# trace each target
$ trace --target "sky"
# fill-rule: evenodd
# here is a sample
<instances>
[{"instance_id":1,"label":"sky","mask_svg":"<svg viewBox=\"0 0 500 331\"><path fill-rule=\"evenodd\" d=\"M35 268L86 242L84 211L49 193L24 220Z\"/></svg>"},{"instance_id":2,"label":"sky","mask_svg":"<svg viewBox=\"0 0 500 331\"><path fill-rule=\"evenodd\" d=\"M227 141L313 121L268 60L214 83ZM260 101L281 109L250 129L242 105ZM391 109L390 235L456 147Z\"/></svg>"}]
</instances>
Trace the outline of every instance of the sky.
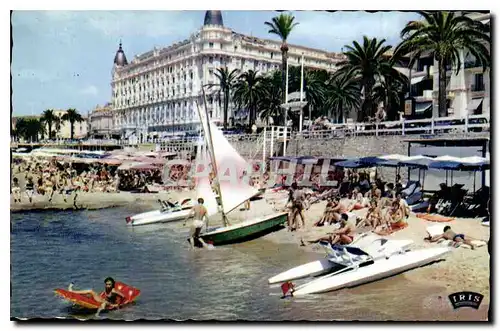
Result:
<instances>
[{"instance_id":1,"label":"sky","mask_svg":"<svg viewBox=\"0 0 500 331\"><path fill-rule=\"evenodd\" d=\"M62 109L75 108L84 116L97 105L101 105L110 101L111 93L110 83L113 61L120 39L129 62L136 55L152 50L155 46L164 47L187 38L202 27L205 11L14 11L11 18L13 48L11 68L13 93L12 98L14 116L41 114L46 109ZM370 37L385 38L390 45L396 45L400 39L398 34L407 22L419 18L418 14L410 12L384 12L370 13L362 11L348 12L297 11L292 13L299 24L289 37L289 43L336 52L340 52L343 46L362 39L363 35ZM272 39L278 38L269 34L265 23L280 13L273 11L241 11L223 11L224 25L239 33Z\"/></svg>"}]
</instances>

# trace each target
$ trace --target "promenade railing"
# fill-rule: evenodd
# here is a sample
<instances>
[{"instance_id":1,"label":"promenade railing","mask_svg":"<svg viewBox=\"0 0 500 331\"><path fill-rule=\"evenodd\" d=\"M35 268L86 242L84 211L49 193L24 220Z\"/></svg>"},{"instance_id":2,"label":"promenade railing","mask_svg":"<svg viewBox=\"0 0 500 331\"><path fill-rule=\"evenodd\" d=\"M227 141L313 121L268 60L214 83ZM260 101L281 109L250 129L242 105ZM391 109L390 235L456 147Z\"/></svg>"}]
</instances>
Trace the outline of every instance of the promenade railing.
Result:
<instances>
[{"instance_id":1,"label":"promenade railing","mask_svg":"<svg viewBox=\"0 0 500 331\"><path fill-rule=\"evenodd\" d=\"M348 136L363 136L406 135L428 134L480 132L490 132L490 115L470 115L463 118L449 117L443 117L426 119L394 121L357 123L331 124L329 129L313 130L303 130L303 132L291 131L290 127L286 128L286 132L287 140L296 138L309 139L327 139L340 138ZM110 139L106 140L92 139L83 141L75 142L64 140L46 142L42 143L47 146L60 145L68 145L83 146L88 145L101 146L112 145L131 146L130 140L122 140ZM165 143L179 145L187 143L191 143L198 140L198 136L185 137L149 139L145 144L160 144ZM265 139L277 141L284 140L285 132L285 127L281 126L275 126L265 128ZM224 134L229 141L256 141L260 139L264 136L263 132L252 134Z\"/></svg>"}]
</instances>

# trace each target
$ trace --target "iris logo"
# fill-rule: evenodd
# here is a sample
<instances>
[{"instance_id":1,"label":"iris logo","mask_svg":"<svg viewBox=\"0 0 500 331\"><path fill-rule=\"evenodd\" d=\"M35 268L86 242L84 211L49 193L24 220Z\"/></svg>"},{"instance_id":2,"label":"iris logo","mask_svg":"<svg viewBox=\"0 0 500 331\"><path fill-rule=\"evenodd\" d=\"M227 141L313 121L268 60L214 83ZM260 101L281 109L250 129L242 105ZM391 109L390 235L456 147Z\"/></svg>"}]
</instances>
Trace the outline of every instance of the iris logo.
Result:
<instances>
[{"instance_id":1,"label":"iris logo","mask_svg":"<svg viewBox=\"0 0 500 331\"><path fill-rule=\"evenodd\" d=\"M483 295L473 292L456 292L458 293L453 293L448 296L452 305L453 305L454 309L457 309L463 307L472 307L470 308L478 309L483 299Z\"/></svg>"}]
</instances>

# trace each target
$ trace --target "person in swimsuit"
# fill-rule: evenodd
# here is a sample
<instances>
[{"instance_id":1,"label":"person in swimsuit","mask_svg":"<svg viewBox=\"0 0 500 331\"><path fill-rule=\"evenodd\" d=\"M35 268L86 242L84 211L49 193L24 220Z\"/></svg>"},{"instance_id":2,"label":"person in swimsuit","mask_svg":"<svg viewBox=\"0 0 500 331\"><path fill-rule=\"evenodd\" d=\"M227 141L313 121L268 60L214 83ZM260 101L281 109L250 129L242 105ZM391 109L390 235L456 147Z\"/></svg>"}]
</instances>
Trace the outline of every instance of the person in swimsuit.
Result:
<instances>
[{"instance_id":1,"label":"person in swimsuit","mask_svg":"<svg viewBox=\"0 0 500 331\"><path fill-rule=\"evenodd\" d=\"M21 200L21 193L19 182L17 177L14 177L13 180L12 188L12 192L14 200L14 204L15 203L19 201L20 204Z\"/></svg>"},{"instance_id":2,"label":"person in swimsuit","mask_svg":"<svg viewBox=\"0 0 500 331\"><path fill-rule=\"evenodd\" d=\"M33 180L31 176L29 176L25 185L26 196L27 195L29 199L29 202L32 203L32 199L34 192L34 185Z\"/></svg>"},{"instance_id":3,"label":"person in swimsuit","mask_svg":"<svg viewBox=\"0 0 500 331\"><path fill-rule=\"evenodd\" d=\"M330 211L331 211L332 218L330 224L334 222L339 222L341 219L343 214L344 214L348 211L344 204L340 202L340 198L337 196L333 198L333 204L334 204Z\"/></svg>"},{"instance_id":4,"label":"person in swimsuit","mask_svg":"<svg viewBox=\"0 0 500 331\"><path fill-rule=\"evenodd\" d=\"M370 207L364 219L356 225L356 227L361 228L367 225L369 225L374 229L376 229L382 222L382 215L380 209L377 204L377 200L376 199L372 199L370 203Z\"/></svg>"},{"instance_id":5,"label":"person in swimsuit","mask_svg":"<svg viewBox=\"0 0 500 331\"><path fill-rule=\"evenodd\" d=\"M200 236L201 231L204 224L203 220L205 219L206 223L206 228L208 232L208 218L207 214L208 212L206 208L203 204L205 199L199 197L197 205L193 206L189 214L186 218L184 222L185 227L187 219L193 217L194 219L191 227L190 236L189 240L192 248L194 248L196 238L203 246L203 247L208 248L208 246L203 240Z\"/></svg>"},{"instance_id":6,"label":"person in swimsuit","mask_svg":"<svg viewBox=\"0 0 500 331\"><path fill-rule=\"evenodd\" d=\"M333 216L332 215L332 211L331 211L334 206L333 200L331 198L327 198L327 204L326 204L324 212L320 220L313 225L316 226L324 226L325 223L329 224L332 223Z\"/></svg>"},{"instance_id":7,"label":"person in swimsuit","mask_svg":"<svg viewBox=\"0 0 500 331\"><path fill-rule=\"evenodd\" d=\"M341 216L340 225L340 229L336 230L331 233L328 233L328 236L324 236L314 240L308 240L307 243L317 243L321 241L326 241L332 244L336 244L347 245L352 243L354 239L355 225L348 221L348 216L345 212ZM301 246L305 246L304 242L301 238Z\"/></svg>"},{"instance_id":8,"label":"person in swimsuit","mask_svg":"<svg viewBox=\"0 0 500 331\"><path fill-rule=\"evenodd\" d=\"M475 250L475 246L472 242L474 239L464 234L457 234L453 231L452 230L450 226L445 226L443 230L443 234L425 238L427 240L431 242L436 242L442 239L452 240L454 243L455 247L457 247L461 244L464 243L472 247L470 248Z\"/></svg>"},{"instance_id":9,"label":"person in swimsuit","mask_svg":"<svg viewBox=\"0 0 500 331\"><path fill-rule=\"evenodd\" d=\"M107 277L104 281L105 285L105 289L100 295L92 290L81 290L77 291L73 290L73 283L69 284L68 291L74 293L91 295L93 299L101 304L97 311L95 316L98 317L101 311L105 309L107 305L112 308L117 307L119 303L118 299L122 300L126 296L121 292L114 288L115 282L113 278Z\"/></svg>"}]
</instances>

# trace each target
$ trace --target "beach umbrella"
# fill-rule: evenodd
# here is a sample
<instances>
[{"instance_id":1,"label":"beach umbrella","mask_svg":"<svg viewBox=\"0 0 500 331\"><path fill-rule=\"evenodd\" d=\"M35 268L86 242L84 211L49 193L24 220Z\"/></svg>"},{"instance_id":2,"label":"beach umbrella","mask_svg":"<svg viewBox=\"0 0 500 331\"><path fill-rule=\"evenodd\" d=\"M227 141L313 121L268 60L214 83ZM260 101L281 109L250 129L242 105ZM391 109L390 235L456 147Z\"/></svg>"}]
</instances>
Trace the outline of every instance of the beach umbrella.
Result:
<instances>
[{"instance_id":1,"label":"beach umbrella","mask_svg":"<svg viewBox=\"0 0 500 331\"><path fill-rule=\"evenodd\" d=\"M347 168L366 168L368 167L364 164L359 162L359 159L349 159L351 160L347 160L338 162L337 161L334 165L338 167Z\"/></svg>"}]
</instances>

